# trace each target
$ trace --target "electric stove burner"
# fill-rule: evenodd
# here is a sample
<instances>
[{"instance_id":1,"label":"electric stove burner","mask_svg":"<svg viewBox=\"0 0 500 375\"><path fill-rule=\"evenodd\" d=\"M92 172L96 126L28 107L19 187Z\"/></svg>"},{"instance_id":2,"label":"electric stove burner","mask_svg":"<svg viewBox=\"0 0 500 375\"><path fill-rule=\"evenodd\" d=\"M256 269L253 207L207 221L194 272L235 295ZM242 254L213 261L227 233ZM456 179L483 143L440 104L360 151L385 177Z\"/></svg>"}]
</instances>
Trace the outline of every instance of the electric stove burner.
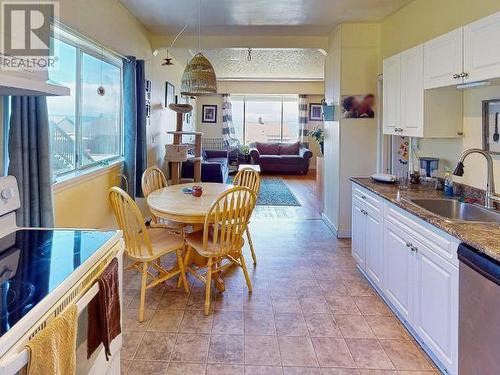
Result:
<instances>
[{"instance_id":1,"label":"electric stove burner","mask_svg":"<svg viewBox=\"0 0 500 375\"><path fill-rule=\"evenodd\" d=\"M25 316L39 303L63 283L65 279L106 243L117 232L111 231L107 232L79 230L19 229L0 238L0 338Z\"/></svg>"},{"instance_id":2,"label":"electric stove burner","mask_svg":"<svg viewBox=\"0 0 500 375\"><path fill-rule=\"evenodd\" d=\"M9 280L11 281L6 281L0 284L0 318L5 318L9 315L27 306L32 297L35 289L32 283L24 281Z\"/></svg>"}]
</instances>

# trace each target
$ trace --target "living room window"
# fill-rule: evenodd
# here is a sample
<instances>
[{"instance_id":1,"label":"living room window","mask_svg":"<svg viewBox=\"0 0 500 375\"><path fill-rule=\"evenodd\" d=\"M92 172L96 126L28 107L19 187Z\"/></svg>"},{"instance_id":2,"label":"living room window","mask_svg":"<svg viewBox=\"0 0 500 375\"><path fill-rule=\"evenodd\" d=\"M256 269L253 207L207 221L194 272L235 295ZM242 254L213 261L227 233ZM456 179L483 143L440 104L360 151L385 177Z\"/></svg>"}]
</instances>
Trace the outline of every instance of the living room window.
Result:
<instances>
[{"instance_id":1,"label":"living room window","mask_svg":"<svg viewBox=\"0 0 500 375\"><path fill-rule=\"evenodd\" d=\"M54 68L49 69L49 79L70 88L71 92L70 96L48 97L49 122L51 130L52 166L55 178L68 175L72 172L79 172L90 167L106 166L110 162L120 159L123 155L122 86L122 63L121 59L106 52L100 47L61 30L56 30L53 42L58 61ZM104 87L104 96L97 92L100 86Z\"/></svg>"},{"instance_id":2,"label":"living room window","mask_svg":"<svg viewBox=\"0 0 500 375\"><path fill-rule=\"evenodd\" d=\"M254 142L274 142L291 143L297 141L299 133L298 114L298 95L231 95L233 122L235 128L236 136L240 142L247 145Z\"/></svg>"}]
</instances>

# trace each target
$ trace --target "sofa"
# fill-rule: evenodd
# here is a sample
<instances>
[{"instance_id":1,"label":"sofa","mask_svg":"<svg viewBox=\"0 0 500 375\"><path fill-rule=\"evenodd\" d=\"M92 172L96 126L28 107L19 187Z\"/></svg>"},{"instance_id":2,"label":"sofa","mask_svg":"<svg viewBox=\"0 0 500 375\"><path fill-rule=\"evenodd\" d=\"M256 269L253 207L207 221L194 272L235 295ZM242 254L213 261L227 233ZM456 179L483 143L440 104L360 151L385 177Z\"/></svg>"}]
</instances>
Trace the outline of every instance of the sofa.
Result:
<instances>
[{"instance_id":1,"label":"sofa","mask_svg":"<svg viewBox=\"0 0 500 375\"><path fill-rule=\"evenodd\" d=\"M260 165L261 171L265 173L290 173L307 174L309 169L309 160L313 155L311 151L299 142L289 144L273 143L265 143L258 142L250 145L250 155L254 164Z\"/></svg>"},{"instance_id":2,"label":"sofa","mask_svg":"<svg viewBox=\"0 0 500 375\"><path fill-rule=\"evenodd\" d=\"M227 180L229 172L228 163L229 165L229 155L228 151L212 150L204 150L202 154L203 159L201 166L201 178L202 182L208 182L225 183ZM189 160L182 163L181 172L182 178L194 178L194 162Z\"/></svg>"}]
</instances>

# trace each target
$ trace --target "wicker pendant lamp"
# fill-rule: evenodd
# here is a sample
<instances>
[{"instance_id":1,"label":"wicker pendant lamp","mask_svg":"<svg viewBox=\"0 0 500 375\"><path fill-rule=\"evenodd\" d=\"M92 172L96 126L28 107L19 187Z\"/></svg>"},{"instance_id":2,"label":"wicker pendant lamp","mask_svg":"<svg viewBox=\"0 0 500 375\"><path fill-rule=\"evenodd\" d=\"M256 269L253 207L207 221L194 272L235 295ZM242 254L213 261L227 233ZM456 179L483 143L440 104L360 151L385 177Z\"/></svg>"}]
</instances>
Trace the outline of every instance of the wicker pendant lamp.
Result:
<instances>
[{"instance_id":1,"label":"wicker pendant lamp","mask_svg":"<svg viewBox=\"0 0 500 375\"><path fill-rule=\"evenodd\" d=\"M217 93L217 86L216 75L213 67L209 60L202 54L200 46L201 32L201 0L199 1L198 18L198 53L190 60L185 69L182 77L181 88L181 95L188 96L202 96L213 95Z\"/></svg>"}]
</instances>

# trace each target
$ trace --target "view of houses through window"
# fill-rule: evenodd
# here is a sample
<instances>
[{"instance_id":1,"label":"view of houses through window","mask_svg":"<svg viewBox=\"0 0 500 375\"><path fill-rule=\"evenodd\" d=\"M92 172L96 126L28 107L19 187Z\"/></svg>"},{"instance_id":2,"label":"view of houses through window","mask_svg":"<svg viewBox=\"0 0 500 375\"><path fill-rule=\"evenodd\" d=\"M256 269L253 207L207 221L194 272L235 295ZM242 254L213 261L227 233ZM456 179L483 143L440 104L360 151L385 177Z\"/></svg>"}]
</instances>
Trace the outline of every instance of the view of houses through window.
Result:
<instances>
[{"instance_id":1,"label":"view of houses through window","mask_svg":"<svg viewBox=\"0 0 500 375\"><path fill-rule=\"evenodd\" d=\"M122 63L120 59L107 56L103 53L64 39L56 38L54 42L54 47L58 57L58 61L54 68L49 70L49 79L70 88L71 96L48 97L48 106L51 135L52 160L54 176L96 165L102 164L122 156ZM104 89L104 96L97 92L101 85Z\"/></svg>"},{"instance_id":2,"label":"view of houses through window","mask_svg":"<svg viewBox=\"0 0 500 375\"><path fill-rule=\"evenodd\" d=\"M298 115L298 95L231 95L233 122L235 128L236 136L241 143L248 144L255 142L278 142L289 143L297 141L299 132Z\"/></svg>"}]
</instances>

